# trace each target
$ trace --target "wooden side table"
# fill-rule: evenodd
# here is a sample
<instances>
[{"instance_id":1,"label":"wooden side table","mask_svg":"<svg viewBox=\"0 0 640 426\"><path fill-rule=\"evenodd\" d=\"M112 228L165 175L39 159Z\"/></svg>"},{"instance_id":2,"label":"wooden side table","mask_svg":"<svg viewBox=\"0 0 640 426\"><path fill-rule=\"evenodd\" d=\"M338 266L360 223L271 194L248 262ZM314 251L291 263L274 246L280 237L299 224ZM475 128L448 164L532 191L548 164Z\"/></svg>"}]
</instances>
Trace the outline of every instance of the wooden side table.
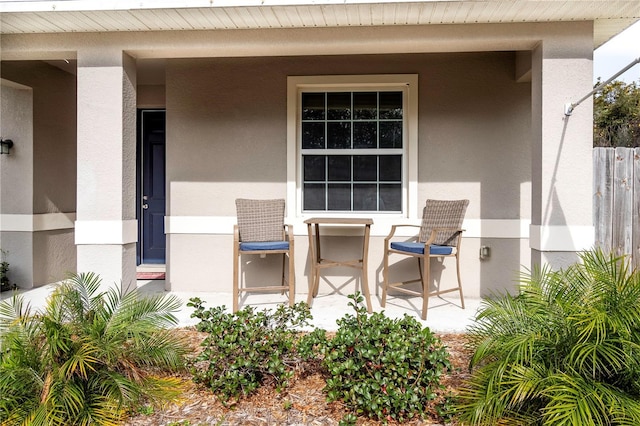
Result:
<instances>
[{"instance_id":1,"label":"wooden side table","mask_svg":"<svg viewBox=\"0 0 640 426\"><path fill-rule=\"evenodd\" d=\"M372 313L372 307L370 293L368 283L368 273L367 264L370 232L370 228L374 221L369 218L321 218L312 218L305 220L308 232L310 256L311 267L310 271L309 290L308 299L307 303L311 306L312 300L317 294L319 283L321 269L342 266L355 268L361 270L361 277L362 289L366 299L368 312ZM320 232L320 225L355 226L364 226L363 246L362 257L358 259L342 260L333 260L323 259L321 255Z\"/></svg>"}]
</instances>

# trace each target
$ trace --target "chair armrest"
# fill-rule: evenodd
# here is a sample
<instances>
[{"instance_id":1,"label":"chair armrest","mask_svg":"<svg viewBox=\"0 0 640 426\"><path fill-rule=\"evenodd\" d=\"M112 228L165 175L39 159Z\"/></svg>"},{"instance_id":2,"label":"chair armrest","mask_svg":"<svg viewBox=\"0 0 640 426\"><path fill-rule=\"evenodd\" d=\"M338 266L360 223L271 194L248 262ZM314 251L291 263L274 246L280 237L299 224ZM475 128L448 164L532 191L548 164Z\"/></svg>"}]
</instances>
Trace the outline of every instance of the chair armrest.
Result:
<instances>
[{"instance_id":1,"label":"chair armrest","mask_svg":"<svg viewBox=\"0 0 640 426\"><path fill-rule=\"evenodd\" d=\"M391 228L390 232L386 238L385 239L385 244L393 237L395 233L397 228L406 227L420 228L420 226L419 225L407 224L399 224L397 225L392 225Z\"/></svg>"},{"instance_id":2,"label":"chair armrest","mask_svg":"<svg viewBox=\"0 0 640 426\"><path fill-rule=\"evenodd\" d=\"M432 244L436 239L438 233L441 232L448 232L460 234L458 236L459 239L461 233L465 231L464 229L456 228L433 228L431 232L431 234L428 239L425 243L425 246L428 245Z\"/></svg>"},{"instance_id":3,"label":"chair armrest","mask_svg":"<svg viewBox=\"0 0 640 426\"><path fill-rule=\"evenodd\" d=\"M234 240L234 244L239 244L239 229L237 224L234 225L233 236Z\"/></svg>"},{"instance_id":4,"label":"chair armrest","mask_svg":"<svg viewBox=\"0 0 640 426\"><path fill-rule=\"evenodd\" d=\"M291 224L284 224L285 241L286 240L293 240L293 234L294 236L293 229L293 225Z\"/></svg>"}]
</instances>

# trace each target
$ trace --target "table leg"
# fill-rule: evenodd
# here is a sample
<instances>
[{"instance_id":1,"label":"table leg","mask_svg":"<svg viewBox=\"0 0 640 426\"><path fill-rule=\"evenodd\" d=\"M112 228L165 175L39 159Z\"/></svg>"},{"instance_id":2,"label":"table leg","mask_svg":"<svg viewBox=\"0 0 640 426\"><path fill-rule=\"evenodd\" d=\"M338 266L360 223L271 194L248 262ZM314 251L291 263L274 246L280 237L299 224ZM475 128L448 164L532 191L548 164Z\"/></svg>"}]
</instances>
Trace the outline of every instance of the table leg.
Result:
<instances>
[{"instance_id":1,"label":"table leg","mask_svg":"<svg viewBox=\"0 0 640 426\"><path fill-rule=\"evenodd\" d=\"M320 232L320 227L317 223L313 226L315 227L315 277L313 297L317 297L319 291L320 271L319 267L321 263L322 259L321 255Z\"/></svg>"},{"instance_id":2,"label":"table leg","mask_svg":"<svg viewBox=\"0 0 640 426\"><path fill-rule=\"evenodd\" d=\"M370 293L368 283L368 257L369 245L370 229L370 225L365 225L365 230L363 239L363 243L362 270L362 274L361 278L362 288L366 299L368 312L372 314L372 306Z\"/></svg>"},{"instance_id":3,"label":"table leg","mask_svg":"<svg viewBox=\"0 0 640 426\"><path fill-rule=\"evenodd\" d=\"M319 228L320 230L319 224L315 224L314 226L315 230L315 261L318 265L319 264L321 259L321 253L320 248L321 250L320 241L320 233Z\"/></svg>"},{"instance_id":4,"label":"table leg","mask_svg":"<svg viewBox=\"0 0 640 426\"><path fill-rule=\"evenodd\" d=\"M312 226L309 222L307 225L308 236L309 252L309 266L308 293L307 304L311 307L314 290L316 270L317 271L315 266L316 262L315 246L315 242L313 236Z\"/></svg>"}]
</instances>

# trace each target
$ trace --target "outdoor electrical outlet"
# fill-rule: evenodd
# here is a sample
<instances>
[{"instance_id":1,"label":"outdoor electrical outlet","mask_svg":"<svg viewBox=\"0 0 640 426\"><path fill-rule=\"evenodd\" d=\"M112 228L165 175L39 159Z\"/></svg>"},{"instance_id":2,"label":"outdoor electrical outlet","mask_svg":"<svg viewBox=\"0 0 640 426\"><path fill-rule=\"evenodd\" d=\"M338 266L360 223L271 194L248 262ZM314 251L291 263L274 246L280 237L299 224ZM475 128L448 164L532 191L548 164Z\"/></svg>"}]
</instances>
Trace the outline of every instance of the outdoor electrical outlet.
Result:
<instances>
[{"instance_id":1,"label":"outdoor electrical outlet","mask_svg":"<svg viewBox=\"0 0 640 426\"><path fill-rule=\"evenodd\" d=\"M481 246L479 256L481 260L484 260L490 257L491 253L491 250L489 246Z\"/></svg>"}]
</instances>

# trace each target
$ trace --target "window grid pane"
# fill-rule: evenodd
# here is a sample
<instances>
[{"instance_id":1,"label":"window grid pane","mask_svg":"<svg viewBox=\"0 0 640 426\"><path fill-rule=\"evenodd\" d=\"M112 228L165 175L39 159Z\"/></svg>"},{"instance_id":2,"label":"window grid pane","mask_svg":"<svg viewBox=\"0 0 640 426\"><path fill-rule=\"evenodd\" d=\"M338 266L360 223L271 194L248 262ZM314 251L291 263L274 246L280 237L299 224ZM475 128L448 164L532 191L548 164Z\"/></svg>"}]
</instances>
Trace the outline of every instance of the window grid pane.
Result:
<instances>
[{"instance_id":1,"label":"window grid pane","mask_svg":"<svg viewBox=\"0 0 640 426\"><path fill-rule=\"evenodd\" d=\"M396 212L401 211L402 192L402 164L400 155L326 155L303 155L303 205L305 211L373 211Z\"/></svg>"},{"instance_id":2,"label":"window grid pane","mask_svg":"<svg viewBox=\"0 0 640 426\"><path fill-rule=\"evenodd\" d=\"M301 121L302 137L301 141L303 189L303 210L310 211L402 212L402 178L403 116L403 93L399 91L394 92L361 91L357 92L302 92Z\"/></svg>"}]
</instances>

